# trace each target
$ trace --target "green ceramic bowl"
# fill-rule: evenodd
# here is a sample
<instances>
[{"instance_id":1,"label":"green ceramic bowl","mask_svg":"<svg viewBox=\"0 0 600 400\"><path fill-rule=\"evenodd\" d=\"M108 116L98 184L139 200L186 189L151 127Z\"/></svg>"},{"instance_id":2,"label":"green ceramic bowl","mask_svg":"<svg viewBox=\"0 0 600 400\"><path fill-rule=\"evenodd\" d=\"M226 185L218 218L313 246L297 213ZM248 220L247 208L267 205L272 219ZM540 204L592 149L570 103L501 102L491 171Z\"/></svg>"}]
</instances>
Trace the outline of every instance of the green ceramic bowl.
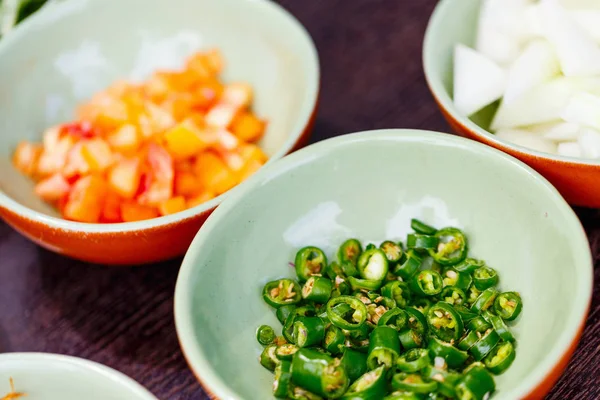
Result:
<instances>
[{"instance_id":1,"label":"green ceramic bowl","mask_svg":"<svg viewBox=\"0 0 600 400\"><path fill-rule=\"evenodd\" d=\"M568 360L580 335L591 299L592 281L592 259L586 236L575 214L554 188L536 172L510 156L476 142L443 134L411 130L383 130L342 136L316 144L295 153L266 168L237 189L210 217L195 238L183 262L175 292L175 320L182 348L193 371L207 390L222 399L271 399L272 375L257 363L261 347L255 340L255 329L262 324L280 327L274 313L261 299L262 286L269 280L295 275L289 264L299 247L310 244L322 247L330 257L344 239L351 237L377 242L386 238L403 239L409 230L410 219L416 217L440 227L450 225L465 229L471 240L472 255L484 259L500 272L501 288L520 291L525 305L521 318L515 330L519 342L516 361L508 372L497 379L498 389L496 398L513 400L549 390Z\"/></svg>"},{"instance_id":2,"label":"green ceramic bowl","mask_svg":"<svg viewBox=\"0 0 600 400\"><path fill-rule=\"evenodd\" d=\"M23 399L43 400L158 400L154 396L139 384L123 374L103 365L90 361L74 357L54 354L40 353L6 353L0 355L0 398L10 392L9 378L13 378L16 391L27 393Z\"/></svg>"}]
</instances>

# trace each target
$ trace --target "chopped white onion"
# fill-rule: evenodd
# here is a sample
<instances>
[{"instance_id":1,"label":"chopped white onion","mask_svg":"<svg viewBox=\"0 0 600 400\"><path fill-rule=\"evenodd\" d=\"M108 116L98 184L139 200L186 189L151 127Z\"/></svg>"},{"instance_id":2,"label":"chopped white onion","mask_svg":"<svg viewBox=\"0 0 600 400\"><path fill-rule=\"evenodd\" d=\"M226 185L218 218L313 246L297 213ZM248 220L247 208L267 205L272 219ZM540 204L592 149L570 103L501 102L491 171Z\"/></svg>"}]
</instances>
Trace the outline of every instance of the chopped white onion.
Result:
<instances>
[{"instance_id":1,"label":"chopped white onion","mask_svg":"<svg viewBox=\"0 0 600 400\"><path fill-rule=\"evenodd\" d=\"M559 143L557 149L557 153L560 155L572 157L582 157L582 153L581 146L576 142L562 142L564 143Z\"/></svg>"},{"instance_id":2,"label":"chopped white onion","mask_svg":"<svg viewBox=\"0 0 600 400\"><path fill-rule=\"evenodd\" d=\"M589 93L585 93L581 92L574 95L569 102L561 114L561 117L566 121L597 129L600 129L600 97Z\"/></svg>"},{"instance_id":3,"label":"chopped white onion","mask_svg":"<svg viewBox=\"0 0 600 400\"><path fill-rule=\"evenodd\" d=\"M596 159L600 158L600 132L594 129L590 128L583 128L578 139L578 142L581 147L583 157Z\"/></svg>"}]
</instances>

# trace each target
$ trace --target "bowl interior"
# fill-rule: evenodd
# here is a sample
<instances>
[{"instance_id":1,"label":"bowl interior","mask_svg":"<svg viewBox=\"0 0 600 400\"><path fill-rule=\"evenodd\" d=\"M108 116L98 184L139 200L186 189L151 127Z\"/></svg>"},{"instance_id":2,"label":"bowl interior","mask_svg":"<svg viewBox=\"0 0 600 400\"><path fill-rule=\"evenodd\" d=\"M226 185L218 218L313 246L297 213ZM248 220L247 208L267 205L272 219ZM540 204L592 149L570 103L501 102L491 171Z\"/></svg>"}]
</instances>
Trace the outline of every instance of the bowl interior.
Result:
<instances>
[{"instance_id":1,"label":"bowl interior","mask_svg":"<svg viewBox=\"0 0 600 400\"><path fill-rule=\"evenodd\" d=\"M312 41L298 22L280 7L268 1L234 0L155 0L150 8L145 0L67 0L47 6L0 42L0 165L3 172L0 176L0 191L32 209L55 215L54 211L34 197L31 183L10 166L10 156L19 140L40 140L43 130L53 124L67 121L74 116L75 106L118 79L142 80L155 70L181 67L186 57L196 51L216 47L221 50L227 63L223 77L225 81L248 81L255 89L254 111L269 122L267 132L260 144L269 156L277 158L286 153L301 133L313 110L318 88L318 61Z\"/></svg>"},{"instance_id":2,"label":"bowl interior","mask_svg":"<svg viewBox=\"0 0 600 400\"><path fill-rule=\"evenodd\" d=\"M260 296L263 284L272 279L295 276L287 262L293 261L296 250L305 245L321 246L331 258L340 242L350 237L377 244L384 239L404 240L413 216L440 227L451 225L463 228L470 238L471 254L486 261L499 271L502 289L520 291L526 307L515 330L519 343L516 362L508 372L497 379L499 398L520 398L540 382L570 344L584 317L590 296L591 258L585 235L575 215L553 188L535 172L508 156L471 141L434 133L395 130L351 135L323 142L289 156L260 173L215 212L200 231L185 258L176 289L176 321L183 349L197 375L221 398L271 398L272 375L257 363L261 347L255 340L255 330L261 323L280 328L279 322Z\"/></svg>"}]
</instances>

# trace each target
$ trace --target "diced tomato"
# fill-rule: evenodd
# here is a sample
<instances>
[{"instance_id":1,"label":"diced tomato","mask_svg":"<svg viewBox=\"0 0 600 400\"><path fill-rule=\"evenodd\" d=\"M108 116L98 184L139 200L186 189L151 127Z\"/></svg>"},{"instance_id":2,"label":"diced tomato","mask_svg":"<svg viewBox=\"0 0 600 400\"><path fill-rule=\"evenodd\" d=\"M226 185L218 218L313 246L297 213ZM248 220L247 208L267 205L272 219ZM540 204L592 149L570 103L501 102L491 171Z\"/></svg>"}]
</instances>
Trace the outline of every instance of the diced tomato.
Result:
<instances>
[{"instance_id":1,"label":"diced tomato","mask_svg":"<svg viewBox=\"0 0 600 400\"><path fill-rule=\"evenodd\" d=\"M106 184L102 178L94 175L88 175L78 180L73 186L63 210L63 214L65 218L76 221L93 223L98 222L102 212L104 199L107 191Z\"/></svg>"},{"instance_id":2,"label":"diced tomato","mask_svg":"<svg viewBox=\"0 0 600 400\"><path fill-rule=\"evenodd\" d=\"M105 197L101 215L100 218L100 222L109 223L116 223L123 222L121 214L121 204L123 200L120 196L113 192L109 191Z\"/></svg>"},{"instance_id":3,"label":"diced tomato","mask_svg":"<svg viewBox=\"0 0 600 400\"><path fill-rule=\"evenodd\" d=\"M155 103L159 103L163 102L166 98L170 90L167 79L159 73L154 73L144 85L144 89L147 96Z\"/></svg>"},{"instance_id":4,"label":"diced tomato","mask_svg":"<svg viewBox=\"0 0 600 400\"><path fill-rule=\"evenodd\" d=\"M214 193L210 192L202 192L202 193L196 196L192 197L187 200L187 208L195 207L196 206L204 203L214 198L215 197Z\"/></svg>"},{"instance_id":5,"label":"diced tomato","mask_svg":"<svg viewBox=\"0 0 600 400\"><path fill-rule=\"evenodd\" d=\"M66 163L68 155L75 143L73 137L69 136L63 136L50 148L44 148L38 160L37 171L37 175L44 176L51 175L58 172L61 172Z\"/></svg>"},{"instance_id":6,"label":"diced tomato","mask_svg":"<svg viewBox=\"0 0 600 400\"><path fill-rule=\"evenodd\" d=\"M138 124L143 137L147 139L152 137L155 135L160 134L174 126L177 120L167 110L155 105L150 102L145 102L145 112L139 115L138 120Z\"/></svg>"},{"instance_id":7,"label":"diced tomato","mask_svg":"<svg viewBox=\"0 0 600 400\"><path fill-rule=\"evenodd\" d=\"M100 138L94 138L83 142L82 155L90 167L91 172L101 172L108 168L113 162L113 155L109 145L106 141Z\"/></svg>"},{"instance_id":8,"label":"diced tomato","mask_svg":"<svg viewBox=\"0 0 600 400\"><path fill-rule=\"evenodd\" d=\"M228 168L234 171L239 171L243 168L246 163L245 159L241 155L238 149L234 150L222 150L218 151L219 154L224 161Z\"/></svg>"},{"instance_id":9,"label":"diced tomato","mask_svg":"<svg viewBox=\"0 0 600 400\"><path fill-rule=\"evenodd\" d=\"M231 83L233 84L226 85L222 93L221 102L231 105L237 108L247 108L250 104L252 100L252 94L253 96L252 88L249 84L245 83Z\"/></svg>"},{"instance_id":10,"label":"diced tomato","mask_svg":"<svg viewBox=\"0 0 600 400\"><path fill-rule=\"evenodd\" d=\"M180 160L192 157L207 147L209 144L202 139L200 131L191 120L186 120L166 132L163 137L166 147L169 152L176 160Z\"/></svg>"},{"instance_id":11,"label":"diced tomato","mask_svg":"<svg viewBox=\"0 0 600 400\"><path fill-rule=\"evenodd\" d=\"M207 77L218 75L222 70L224 66L224 61L219 50L213 49L206 52L196 54L189 58L186 65L186 69L190 70L200 77Z\"/></svg>"},{"instance_id":12,"label":"diced tomato","mask_svg":"<svg viewBox=\"0 0 600 400\"><path fill-rule=\"evenodd\" d=\"M89 164L83 154L83 150L84 146L83 142L76 142L67 155L66 162L62 170L64 176L69 179L83 175L87 174L91 169Z\"/></svg>"},{"instance_id":13,"label":"diced tomato","mask_svg":"<svg viewBox=\"0 0 600 400\"><path fill-rule=\"evenodd\" d=\"M161 203L158 208L161 215L167 215L176 213L182 211L186 209L186 199L182 196L177 196L169 199Z\"/></svg>"},{"instance_id":14,"label":"diced tomato","mask_svg":"<svg viewBox=\"0 0 600 400\"><path fill-rule=\"evenodd\" d=\"M118 97L103 92L93 97L90 102L80 107L78 111L78 116L80 120L90 121L94 126L103 131L110 131L115 129L124 124L128 123L130 118L128 106L125 102Z\"/></svg>"},{"instance_id":15,"label":"diced tomato","mask_svg":"<svg viewBox=\"0 0 600 400\"><path fill-rule=\"evenodd\" d=\"M235 117L237 112L237 108L231 105L227 104L217 104L208 111L205 117L207 124L211 126L223 128L227 128L232 122Z\"/></svg>"},{"instance_id":16,"label":"diced tomato","mask_svg":"<svg viewBox=\"0 0 600 400\"><path fill-rule=\"evenodd\" d=\"M189 159L184 159L186 160L181 160L175 161L174 166L175 171L178 172L192 172L194 168L194 164L193 160Z\"/></svg>"},{"instance_id":17,"label":"diced tomato","mask_svg":"<svg viewBox=\"0 0 600 400\"><path fill-rule=\"evenodd\" d=\"M56 126L48 129L44 132L43 137L43 145L44 149L48 151L52 151L58 145L62 135L62 131L61 126Z\"/></svg>"},{"instance_id":18,"label":"diced tomato","mask_svg":"<svg viewBox=\"0 0 600 400\"><path fill-rule=\"evenodd\" d=\"M231 126L231 131L239 138L247 142L254 142L258 140L263 136L265 129L265 123L249 112L242 112L235 117Z\"/></svg>"},{"instance_id":19,"label":"diced tomato","mask_svg":"<svg viewBox=\"0 0 600 400\"><path fill-rule=\"evenodd\" d=\"M32 176L36 172L38 160L42 152L42 146L26 141L21 141L18 145L14 153L12 161L14 166L25 175Z\"/></svg>"},{"instance_id":20,"label":"diced tomato","mask_svg":"<svg viewBox=\"0 0 600 400\"><path fill-rule=\"evenodd\" d=\"M154 143L149 143L147 151L147 162L149 167L149 171L147 178L150 182L138 197L139 204L152 205L158 204L168 199L172 196L174 175L173 160L169 153L162 147Z\"/></svg>"},{"instance_id":21,"label":"diced tomato","mask_svg":"<svg viewBox=\"0 0 600 400\"><path fill-rule=\"evenodd\" d=\"M221 95L223 91L223 86L216 78L210 78L205 81L195 90L194 95L194 110L204 112L216 104L217 100Z\"/></svg>"},{"instance_id":22,"label":"diced tomato","mask_svg":"<svg viewBox=\"0 0 600 400\"><path fill-rule=\"evenodd\" d=\"M124 222L131 222L150 219L158 217L160 215L157 209L153 207L142 205L132 201L126 201L121 204L121 217Z\"/></svg>"},{"instance_id":23,"label":"diced tomato","mask_svg":"<svg viewBox=\"0 0 600 400\"><path fill-rule=\"evenodd\" d=\"M188 196L193 196L201 192L202 188L199 180L194 173L187 171L182 171L176 170L175 174L174 191L175 195Z\"/></svg>"},{"instance_id":24,"label":"diced tomato","mask_svg":"<svg viewBox=\"0 0 600 400\"><path fill-rule=\"evenodd\" d=\"M61 134L68 134L73 136L77 138L88 139L97 136L97 132L91 123L87 121L80 121L76 122L65 124L60 127Z\"/></svg>"},{"instance_id":25,"label":"diced tomato","mask_svg":"<svg viewBox=\"0 0 600 400\"><path fill-rule=\"evenodd\" d=\"M41 198L46 201L51 202L57 201L69 193L71 186L67 180L59 172L38 182L35 187L35 193Z\"/></svg>"},{"instance_id":26,"label":"diced tomato","mask_svg":"<svg viewBox=\"0 0 600 400\"><path fill-rule=\"evenodd\" d=\"M134 197L137 192L140 185L141 173L141 169L140 160L136 158L131 159L125 159L114 165L110 170L107 177L108 183L112 190L113 190L122 197L129 199Z\"/></svg>"},{"instance_id":27,"label":"diced tomato","mask_svg":"<svg viewBox=\"0 0 600 400\"><path fill-rule=\"evenodd\" d=\"M139 149L141 142L140 135L135 125L131 124L125 124L107 137L107 142L115 151L127 154L132 154Z\"/></svg>"},{"instance_id":28,"label":"diced tomato","mask_svg":"<svg viewBox=\"0 0 600 400\"><path fill-rule=\"evenodd\" d=\"M226 165L223 160L214 153L209 151L207 151L198 156L195 163L195 171L202 186L207 189L212 191L216 194L220 194L230 189L238 183L236 176Z\"/></svg>"}]
</instances>

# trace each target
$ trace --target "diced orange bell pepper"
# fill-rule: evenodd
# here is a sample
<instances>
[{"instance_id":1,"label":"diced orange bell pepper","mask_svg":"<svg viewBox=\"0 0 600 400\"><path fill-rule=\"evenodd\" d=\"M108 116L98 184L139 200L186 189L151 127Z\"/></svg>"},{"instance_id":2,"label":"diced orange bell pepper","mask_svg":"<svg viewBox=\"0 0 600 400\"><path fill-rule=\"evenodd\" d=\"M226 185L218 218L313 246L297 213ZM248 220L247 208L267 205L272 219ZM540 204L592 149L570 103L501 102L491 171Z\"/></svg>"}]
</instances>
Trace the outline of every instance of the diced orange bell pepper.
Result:
<instances>
[{"instance_id":1,"label":"diced orange bell pepper","mask_svg":"<svg viewBox=\"0 0 600 400\"><path fill-rule=\"evenodd\" d=\"M227 104L231 105L237 108L247 108L250 104L252 100L253 93L252 88L248 83L233 83L225 86L220 101Z\"/></svg>"},{"instance_id":2,"label":"diced orange bell pepper","mask_svg":"<svg viewBox=\"0 0 600 400\"><path fill-rule=\"evenodd\" d=\"M107 191L106 184L103 179L95 175L88 175L78 180L73 186L63 210L63 214L65 218L76 221L93 223L98 222L102 212L104 199Z\"/></svg>"},{"instance_id":3,"label":"diced orange bell pepper","mask_svg":"<svg viewBox=\"0 0 600 400\"><path fill-rule=\"evenodd\" d=\"M196 111L195 108L195 100L193 95L189 93L171 93L161 105L161 106L167 113L171 115L176 122L179 122L187 118L187 116Z\"/></svg>"},{"instance_id":4,"label":"diced orange bell pepper","mask_svg":"<svg viewBox=\"0 0 600 400\"><path fill-rule=\"evenodd\" d=\"M236 107L228 104L222 104L220 103L211 108L207 113L205 117L206 123L210 126L222 128L226 128L230 126L236 115L238 111Z\"/></svg>"},{"instance_id":5,"label":"diced orange bell pepper","mask_svg":"<svg viewBox=\"0 0 600 400\"><path fill-rule=\"evenodd\" d=\"M14 153L12 161L16 169L17 169L27 176L32 176L36 172L38 160L42 152L42 145L36 144L26 141L21 141L18 145Z\"/></svg>"},{"instance_id":6,"label":"diced orange bell pepper","mask_svg":"<svg viewBox=\"0 0 600 400\"><path fill-rule=\"evenodd\" d=\"M195 164L195 171L201 184L206 190L210 190L216 194L220 194L228 190L237 184L238 181L235 175L226 165L222 159L212 152L208 151L201 154L197 157Z\"/></svg>"},{"instance_id":7,"label":"diced orange bell pepper","mask_svg":"<svg viewBox=\"0 0 600 400\"><path fill-rule=\"evenodd\" d=\"M218 99L221 95L223 91L223 86L216 78L210 78L205 81L195 90L194 95L194 109L205 112L207 110L211 107L215 105Z\"/></svg>"},{"instance_id":8,"label":"diced orange bell pepper","mask_svg":"<svg viewBox=\"0 0 600 400\"><path fill-rule=\"evenodd\" d=\"M116 223L123 222L121 214L121 204L123 200L120 196L113 192L109 191L106 196L104 200L104 204L100 218L100 222L109 223Z\"/></svg>"},{"instance_id":9,"label":"diced orange bell pepper","mask_svg":"<svg viewBox=\"0 0 600 400\"><path fill-rule=\"evenodd\" d=\"M82 155L89 166L92 172L101 172L108 168L113 162L113 155L109 145L106 141L100 138L92 138L94 139L87 140L83 142Z\"/></svg>"},{"instance_id":10,"label":"diced orange bell pepper","mask_svg":"<svg viewBox=\"0 0 600 400\"><path fill-rule=\"evenodd\" d=\"M134 197L140 184L141 170L140 160L136 158L131 159L126 159L121 161L112 167L107 175L109 187L123 198L130 199Z\"/></svg>"},{"instance_id":11,"label":"diced orange bell pepper","mask_svg":"<svg viewBox=\"0 0 600 400\"><path fill-rule=\"evenodd\" d=\"M186 209L186 199L182 196L177 196L169 199L161 203L158 208L161 215L167 215L176 213L182 211Z\"/></svg>"},{"instance_id":12,"label":"diced orange bell pepper","mask_svg":"<svg viewBox=\"0 0 600 400\"><path fill-rule=\"evenodd\" d=\"M50 148L44 148L38 160L37 169L37 175L44 176L51 175L61 171L65 165L69 153L75 143L74 138L70 136L63 136Z\"/></svg>"},{"instance_id":13,"label":"diced orange bell pepper","mask_svg":"<svg viewBox=\"0 0 600 400\"><path fill-rule=\"evenodd\" d=\"M160 215L157 209L153 207L142 205L131 201L127 201L121 204L121 217L124 222L131 222L150 219L158 217Z\"/></svg>"},{"instance_id":14,"label":"diced orange bell pepper","mask_svg":"<svg viewBox=\"0 0 600 400\"><path fill-rule=\"evenodd\" d=\"M219 156L223 159L228 168L235 172L239 171L246 165L246 160L242 156L239 149L232 150L219 150L218 152Z\"/></svg>"},{"instance_id":15,"label":"diced orange bell pepper","mask_svg":"<svg viewBox=\"0 0 600 400\"><path fill-rule=\"evenodd\" d=\"M166 132L163 137L167 149L176 161L192 157L210 145L201 138L201 132L192 121L186 120Z\"/></svg>"},{"instance_id":16,"label":"diced orange bell pepper","mask_svg":"<svg viewBox=\"0 0 600 400\"><path fill-rule=\"evenodd\" d=\"M173 187L174 175L173 160L169 153L162 147L154 143L149 143L147 151L147 161L149 168L149 172L147 176L147 184L145 181L141 192L138 197L138 203L146 205L156 205L170 198L173 193Z\"/></svg>"},{"instance_id":17,"label":"diced orange bell pepper","mask_svg":"<svg viewBox=\"0 0 600 400\"><path fill-rule=\"evenodd\" d=\"M232 150L237 149L240 143L239 139L229 131L225 129L215 129L213 134L217 139L217 148L227 150Z\"/></svg>"},{"instance_id":18,"label":"diced orange bell pepper","mask_svg":"<svg viewBox=\"0 0 600 400\"><path fill-rule=\"evenodd\" d=\"M140 129L144 137L147 138L160 134L173 127L176 123L175 117L166 110L150 102L144 102L145 111L138 118Z\"/></svg>"},{"instance_id":19,"label":"diced orange bell pepper","mask_svg":"<svg viewBox=\"0 0 600 400\"><path fill-rule=\"evenodd\" d=\"M254 142L258 140L263 136L265 129L265 123L259 119L254 114L247 112L242 112L236 116L231 125L231 131L239 138L247 142Z\"/></svg>"},{"instance_id":20,"label":"diced orange bell pepper","mask_svg":"<svg viewBox=\"0 0 600 400\"><path fill-rule=\"evenodd\" d=\"M198 195L190 198L187 201L187 208L191 208L204 203L214 198L215 197L214 193L210 192L203 192Z\"/></svg>"},{"instance_id":21,"label":"diced orange bell pepper","mask_svg":"<svg viewBox=\"0 0 600 400\"><path fill-rule=\"evenodd\" d=\"M127 154L132 154L139 149L141 142L140 135L135 125L131 124L125 124L107 137L107 142L115 151Z\"/></svg>"},{"instance_id":22,"label":"diced orange bell pepper","mask_svg":"<svg viewBox=\"0 0 600 400\"><path fill-rule=\"evenodd\" d=\"M69 193L71 186L67 180L59 172L42 180L37 183L34 190L37 196L48 202L54 202L60 199Z\"/></svg>"},{"instance_id":23,"label":"diced orange bell pepper","mask_svg":"<svg viewBox=\"0 0 600 400\"><path fill-rule=\"evenodd\" d=\"M91 169L86 159L83 155L83 144L81 141L76 143L71 149L67 155L66 162L62 170L62 174L69 179L87 174Z\"/></svg>"},{"instance_id":24,"label":"diced orange bell pepper","mask_svg":"<svg viewBox=\"0 0 600 400\"><path fill-rule=\"evenodd\" d=\"M207 78L218 75L222 70L224 66L224 61L219 50L215 49L204 52L195 54L189 58L186 64L186 69L196 74L197 76Z\"/></svg>"},{"instance_id":25,"label":"diced orange bell pepper","mask_svg":"<svg viewBox=\"0 0 600 400\"><path fill-rule=\"evenodd\" d=\"M143 87L145 94L150 98L152 102L156 103L160 103L164 101L169 93L170 89L166 79L159 73L155 73L144 83Z\"/></svg>"},{"instance_id":26,"label":"diced orange bell pepper","mask_svg":"<svg viewBox=\"0 0 600 400\"><path fill-rule=\"evenodd\" d=\"M124 101L119 98L104 92L102 92L93 97L88 103L81 106L78 110L77 114L80 120L90 121L96 127L103 131L108 131L113 130L124 124L128 123L130 118L128 106Z\"/></svg>"},{"instance_id":27,"label":"diced orange bell pepper","mask_svg":"<svg viewBox=\"0 0 600 400\"><path fill-rule=\"evenodd\" d=\"M174 189L174 193L177 195L189 197L189 196L193 196L201 192L202 187L198 178L192 172L176 170L175 175Z\"/></svg>"},{"instance_id":28,"label":"diced orange bell pepper","mask_svg":"<svg viewBox=\"0 0 600 400\"><path fill-rule=\"evenodd\" d=\"M179 160L175 161L174 166L175 171L178 172L193 172L194 168L194 165L193 160L189 159L184 159L186 160Z\"/></svg>"}]
</instances>

